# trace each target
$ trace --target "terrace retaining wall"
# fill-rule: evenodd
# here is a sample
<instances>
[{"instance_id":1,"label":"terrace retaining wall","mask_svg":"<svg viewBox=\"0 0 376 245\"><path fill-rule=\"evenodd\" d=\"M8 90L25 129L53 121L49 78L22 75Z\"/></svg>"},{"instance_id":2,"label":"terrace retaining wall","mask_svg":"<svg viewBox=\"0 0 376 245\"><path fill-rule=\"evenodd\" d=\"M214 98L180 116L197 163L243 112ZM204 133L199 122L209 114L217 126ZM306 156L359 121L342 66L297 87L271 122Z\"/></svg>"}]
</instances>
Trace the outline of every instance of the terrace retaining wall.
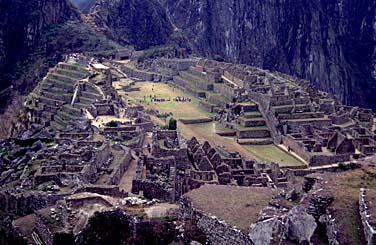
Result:
<instances>
[{"instance_id":1,"label":"terrace retaining wall","mask_svg":"<svg viewBox=\"0 0 376 245\"><path fill-rule=\"evenodd\" d=\"M244 233L240 230L233 226L225 222L214 216L209 215L202 211L195 208L190 200L186 197L182 197L180 201L179 216L179 220L190 220L195 223L196 223L198 228L204 233L208 239L210 244L233 245L233 244L242 245L246 245L253 244L248 235Z\"/></svg>"}]
</instances>

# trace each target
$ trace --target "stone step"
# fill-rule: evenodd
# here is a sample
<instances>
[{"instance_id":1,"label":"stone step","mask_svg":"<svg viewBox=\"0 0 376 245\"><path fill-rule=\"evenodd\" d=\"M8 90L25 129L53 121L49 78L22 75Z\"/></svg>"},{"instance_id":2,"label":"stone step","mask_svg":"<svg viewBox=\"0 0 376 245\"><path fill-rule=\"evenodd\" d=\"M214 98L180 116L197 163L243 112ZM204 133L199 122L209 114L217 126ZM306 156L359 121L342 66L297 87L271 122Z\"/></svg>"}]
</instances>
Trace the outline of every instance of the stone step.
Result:
<instances>
[{"instance_id":1,"label":"stone step","mask_svg":"<svg viewBox=\"0 0 376 245\"><path fill-rule=\"evenodd\" d=\"M42 96L40 96L39 99L39 101L47 105L53 106L57 107L55 106L61 106L66 103L65 101L57 100Z\"/></svg>"},{"instance_id":2,"label":"stone step","mask_svg":"<svg viewBox=\"0 0 376 245\"><path fill-rule=\"evenodd\" d=\"M53 117L53 116L55 113L50 112L46 111L42 111L41 116L41 118L46 120L47 121L51 121Z\"/></svg>"},{"instance_id":3,"label":"stone step","mask_svg":"<svg viewBox=\"0 0 376 245\"><path fill-rule=\"evenodd\" d=\"M65 127L67 123L58 115L54 115L54 119L53 121L58 124L64 127Z\"/></svg>"},{"instance_id":4,"label":"stone step","mask_svg":"<svg viewBox=\"0 0 376 245\"><path fill-rule=\"evenodd\" d=\"M95 102L95 99L87 98L88 97L83 97L79 96L76 100L76 102L79 102L77 103L88 105L86 106L90 105Z\"/></svg>"},{"instance_id":5,"label":"stone step","mask_svg":"<svg viewBox=\"0 0 376 245\"><path fill-rule=\"evenodd\" d=\"M81 110L78 108L73 107L69 104L65 105L64 105L61 110L65 112L74 116L81 116Z\"/></svg>"},{"instance_id":6,"label":"stone step","mask_svg":"<svg viewBox=\"0 0 376 245\"><path fill-rule=\"evenodd\" d=\"M51 125L52 128L58 131L61 131L65 129L66 125L61 125L55 121L51 121L50 125Z\"/></svg>"},{"instance_id":7,"label":"stone step","mask_svg":"<svg viewBox=\"0 0 376 245\"><path fill-rule=\"evenodd\" d=\"M262 114L258 111L254 111L252 112L247 112L242 115L244 118L248 119L259 118L263 118Z\"/></svg>"},{"instance_id":8,"label":"stone step","mask_svg":"<svg viewBox=\"0 0 376 245\"><path fill-rule=\"evenodd\" d=\"M238 139L237 142L241 145L266 145L273 144L273 139L271 138L246 138L242 139Z\"/></svg>"},{"instance_id":9,"label":"stone step","mask_svg":"<svg viewBox=\"0 0 376 245\"><path fill-rule=\"evenodd\" d=\"M89 74L89 72L85 69L86 68L82 66L77 64L70 64L61 62L61 63L58 64L57 67L63 69L70 70L80 73L85 74Z\"/></svg>"},{"instance_id":10,"label":"stone step","mask_svg":"<svg viewBox=\"0 0 376 245\"><path fill-rule=\"evenodd\" d=\"M74 70L63 69L61 68L55 68L54 73L56 73L60 75L66 76L76 80L79 80L85 78L86 74L81 73Z\"/></svg>"},{"instance_id":11,"label":"stone step","mask_svg":"<svg viewBox=\"0 0 376 245\"><path fill-rule=\"evenodd\" d=\"M262 118L257 118L247 119L243 117L239 117L238 120L239 124L244 127L250 127L265 126L266 124L265 120Z\"/></svg>"},{"instance_id":12,"label":"stone step","mask_svg":"<svg viewBox=\"0 0 376 245\"><path fill-rule=\"evenodd\" d=\"M74 103L73 106L74 108L83 109L89 107L89 105L87 104L82 103L78 102L79 103Z\"/></svg>"},{"instance_id":13,"label":"stone step","mask_svg":"<svg viewBox=\"0 0 376 245\"><path fill-rule=\"evenodd\" d=\"M254 103L242 103L237 105L240 106L242 110L242 112L251 112L258 111L258 105Z\"/></svg>"},{"instance_id":14,"label":"stone step","mask_svg":"<svg viewBox=\"0 0 376 245\"><path fill-rule=\"evenodd\" d=\"M51 77L53 79L61 81L67 83L74 85L77 80L78 79L75 79L71 77L59 74L55 72L49 75L49 77Z\"/></svg>"},{"instance_id":15,"label":"stone step","mask_svg":"<svg viewBox=\"0 0 376 245\"><path fill-rule=\"evenodd\" d=\"M71 120L75 120L81 117L76 115L75 115L67 113L67 112L60 110L57 115L59 115L63 121L68 122Z\"/></svg>"},{"instance_id":16,"label":"stone step","mask_svg":"<svg viewBox=\"0 0 376 245\"><path fill-rule=\"evenodd\" d=\"M58 80L55 79L51 77L48 77L46 82L43 87L47 87L47 89L48 91L50 87L54 87L58 88L63 89L68 92L71 93L73 93L74 88L74 84L68 83Z\"/></svg>"},{"instance_id":17,"label":"stone step","mask_svg":"<svg viewBox=\"0 0 376 245\"><path fill-rule=\"evenodd\" d=\"M95 100L95 99L100 100L102 99L102 96L97 93L95 93L84 91L80 91L80 95L79 97L89 98Z\"/></svg>"},{"instance_id":18,"label":"stone step","mask_svg":"<svg viewBox=\"0 0 376 245\"><path fill-rule=\"evenodd\" d=\"M41 93L42 96L59 101L61 101L70 102L71 98L71 96L70 94L54 93L46 90L42 90Z\"/></svg>"},{"instance_id":19,"label":"stone step","mask_svg":"<svg viewBox=\"0 0 376 245\"><path fill-rule=\"evenodd\" d=\"M56 112L59 108L60 107L44 104L43 102L43 107L44 105L43 109L46 111L52 112Z\"/></svg>"},{"instance_id":20,"label":"stone step","mask_svg":"<svg viewBox=\"0 0 376 245\"><path fill-rule=\"evenodd\" d=\"M235 130L236 130L236 135L239 139L252 138L267 138L271 136L269 129L265 126L255 127L243 127L239 125L233 125Z\"/></svg>"},{"instance_id":21,"label":"stone step","mask_svg":"<svg viewBox=\"0 0 376 245\"><path fill-rule=\"evenodd\" d=\"M52 86L51 86L47 89L46 90L46 91L57 94L64 94L72 96L72 93L70 92L66 89Z\"/></svg>"},{"instance_id":22,"label":"stone step","mask_svg":"<svg viewBox=\"0 0 376 245\"><path fill-rule=\"evenodd\" d=\"M89 92L97 94L99 94L99 93L95 87L91 85L87 84L85 84L86 86L85 85L85 90L83 90L81 91Z\"/></svg>"}]
</instances>

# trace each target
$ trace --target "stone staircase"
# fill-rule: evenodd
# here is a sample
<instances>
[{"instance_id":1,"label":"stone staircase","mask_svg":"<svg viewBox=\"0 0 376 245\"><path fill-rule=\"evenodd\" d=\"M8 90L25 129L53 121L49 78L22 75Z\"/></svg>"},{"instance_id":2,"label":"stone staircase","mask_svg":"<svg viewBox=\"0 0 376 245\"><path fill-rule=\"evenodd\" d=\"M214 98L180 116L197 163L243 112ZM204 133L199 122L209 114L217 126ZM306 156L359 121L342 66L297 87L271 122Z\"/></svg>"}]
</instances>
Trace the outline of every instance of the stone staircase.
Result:
<instances>
[{"instance_id":1,"label":"stone staircase","mask_svg":"<svg viewBox=\"0 0 376 245\"><path fill-rule=\"evenodd\" d=\"M266 127L266 122L262 115L258 109L258 105L252 102L248 102L246 103L242 103L238 105L241 107L241 113L237 120L237 122L233 124L233 128L234 128L236 132L237 142L242 145L264 145L273 144L273 140L272 140L270 132L267 126Z\"/></svg>"}]
</instances>

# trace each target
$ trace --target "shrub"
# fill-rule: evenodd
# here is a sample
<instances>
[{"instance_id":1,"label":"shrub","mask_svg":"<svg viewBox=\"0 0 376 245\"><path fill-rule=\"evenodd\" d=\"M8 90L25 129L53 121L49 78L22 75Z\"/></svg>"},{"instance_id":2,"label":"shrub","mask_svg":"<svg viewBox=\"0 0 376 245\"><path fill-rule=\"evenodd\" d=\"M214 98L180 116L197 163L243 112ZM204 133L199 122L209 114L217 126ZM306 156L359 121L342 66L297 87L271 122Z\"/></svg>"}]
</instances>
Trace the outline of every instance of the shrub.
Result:
<instances>
[{"instance_id":1,"label":"shrub","mask_svg":"<svg viewBox=\"0 0 376 245\"><path fill-rule=\"evenodd\" d=\"M113 121L111 121L107 123L106 122L106 126L111 127L118 127L120 123L117 121L111 120Z\"/></svg>"},{"instance_id":2,"label":"shrub","mask_svg":"<svg viewBox=\"0 0 376 245\"><path fill-rule=\"evenodd\" d=\"M172 118L170 118L168 125L168 129L171 130L176 130L177 128L177 123L176 119Z\"/></svg>"}]
</instances>

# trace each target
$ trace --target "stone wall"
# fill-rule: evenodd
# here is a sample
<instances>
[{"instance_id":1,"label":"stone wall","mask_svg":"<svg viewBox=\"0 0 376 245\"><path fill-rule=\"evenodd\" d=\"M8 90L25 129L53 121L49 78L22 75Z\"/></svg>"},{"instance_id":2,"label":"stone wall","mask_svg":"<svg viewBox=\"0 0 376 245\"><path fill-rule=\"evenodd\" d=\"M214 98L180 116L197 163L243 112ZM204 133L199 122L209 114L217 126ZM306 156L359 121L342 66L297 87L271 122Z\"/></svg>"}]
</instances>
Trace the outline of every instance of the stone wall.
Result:
<instances>
[{"instance_id":1,"label":"stone wall","mask_svg":"<svg viewBox=\"0 0 376 245\"><path fill-rule=\"evenodd\" d=\"M7 213L11 213L22 216L27 215L35 211L55 204L59 200L68 195L69 194L50 194L48 195L44 193L39 192L17 193L13 193L9 191L2 191L0 194L0 210L1 210Z\"/></svg>"},{"instance_id":2,"label":"stone wall","mask_svg":"<svg viewBox=\"0 0 376 245\"><path fill-rule=\"evenodd\" d=\"M326 233L330 245L338 245L340 244L337 239L337 236L338 232L336 226L335 220L329 212L327 209L327 214L321 216L320 218L320 222L324 224L326 228Z\"/></svg>"},{"instance_id":3,"label":"stone wall","mask_svg":"<svg viewBox=\"0 0 376 245\"><path fill-rule=\"evenodd\" d=\"M294 152L306 161L311 166L318 166L337 163L340 162L346 162L350 160L350 158L351 154L329 154L325 155L323 154L310 152L301 144L290 136L284 136L283 139L283 144L291 148L293 152Z\"/></svg>"},{"instance_id":4,"label":"stone wall","mask_svg":"<svg viewBox=\"0 0 376 245\"><path fill-rule=\"evenodd\" d=\"M180 119L180 121L184 124L198 124L212 122L212 119L210 118L202 118L198 119Z\"/></svg>"},{"instance_id":5,"label":"stone wall","mask_svg":"<svg viewBox=\"0 0 376 245\"><path fill-rule=\"evenodd\" d=\"M124 155L120 161L120 163L112 172L109 178L109 184L114 185L120 184L119 183L123 175L127 170L129 166L132 159L131 158L131 153L129 149Z\"/></svg>"},{"instance_id":6,"label":"stone wall","mask_svg":"<svg viewBox=\"0 0 376 245\"><path fill-rule=\"evenodd\" d=\"M47 226L43 220L43 218L37 213L35 213L35 228L37 232L42 240L46 245L52 245L53 243L53 234Z\"/></svg>"},{"instance_id":7,"label":"stone wall","mask_svg":"<svg viewBox=\"0 0 376 245\"><path fill-rule=\"evenodd\" d=\"M376 228L370 219L371 215L369 212L369 209L370 205L376 206L374 204L369 202L369 200L367 200L367 191L369 190L362 189L360 190L359 199L359 211L363 226L364 234L368 245L375 244L376 244Z\"/></svg>"},{"instance_id":8,"label":"stone wall","mask_svg":"<svg viewBox=\"0 0 376 245\"><path fill-rule=\"evenodd\" d=\"M199 103L199 107L203 109L208 112L211 112L211 114L214 110L215 105L212 104L208 102L204 101L200 101Z\"/></svg>"},{"instance_id":9,"label":"stone wall","mask_svg":"<svg viewBox=\"0 0 376 245\"><path fill-rule=\"evenodd\" d=\"M241 139L244 138L265 138L270 137L270 131L268 129L262 130L255 130L249 129L251 130L237 130L237 137Z\"/></svg>"},{"instance_id":10,"label":"stone wall","mask_svg":"<svg viewBox=\"0 0 376 245\"><path fill-rule=\"evenodd\" d=\"M175 193L173 189L169 190L166 189L153 182L147 180L140 182L141 189L143 192L144 197L150 199L158 199L165 202L175 202Z\"/></svg>"},{"instance_id":11,"label":"stone wall","mask_svg":"<svg viewBox=\"0 0 376 245\"><path fill-rule=\"evenodd\" d=\"M183 221L186 220L190 220L195 223L200 230L204 233L208 239L209 244L233 245L234 244L240 245L253 244L248 236L244 233L235 227L221 220L214 216L209 215L198 209L194 207L191 201L186 197L182 197L180 201L179 215L179 219Z\"/></svg>"},{"instance_id":12,"label":"stone wall","mask_svg":"<svg viewBox=\"0 0 376 245\"><path fill-rule=\"evenodd\" d=\"M124 73L126 73L129 77L134 78L141 81L153 81L158 80L158 75L156 74L145 71L140 70L126 66L122 66L121 69Z\"/></svg>"}]
</instances>

